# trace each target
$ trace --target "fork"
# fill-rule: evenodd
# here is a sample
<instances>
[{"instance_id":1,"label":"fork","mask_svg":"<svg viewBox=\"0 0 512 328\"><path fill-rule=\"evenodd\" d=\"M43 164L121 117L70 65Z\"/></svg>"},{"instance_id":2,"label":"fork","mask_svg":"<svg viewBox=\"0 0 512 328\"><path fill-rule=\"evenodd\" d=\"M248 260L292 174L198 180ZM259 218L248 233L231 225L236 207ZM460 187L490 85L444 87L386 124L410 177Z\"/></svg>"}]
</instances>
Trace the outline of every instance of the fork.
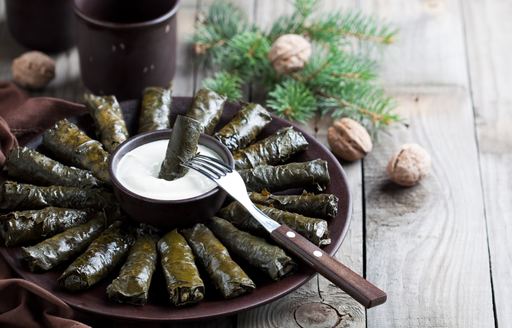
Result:
<instances>
[{"instance_id":1,"label":"fork","mask_svg":"<svg viewBox=\"0 0 512 328\"><path fill-rule=\"evenodd\" d=\"M236 200L268 231L275 242L293 254L348 294L365 307L370 308L385 303L387 296L384 292L344 265L302 236L287 226L277 222L266 215L254 205L248 196L246 186L240 175L234 170L218 159L198 154L190 160L181 164L200 173L212 180Z\"/></svg>"}]
</instances>

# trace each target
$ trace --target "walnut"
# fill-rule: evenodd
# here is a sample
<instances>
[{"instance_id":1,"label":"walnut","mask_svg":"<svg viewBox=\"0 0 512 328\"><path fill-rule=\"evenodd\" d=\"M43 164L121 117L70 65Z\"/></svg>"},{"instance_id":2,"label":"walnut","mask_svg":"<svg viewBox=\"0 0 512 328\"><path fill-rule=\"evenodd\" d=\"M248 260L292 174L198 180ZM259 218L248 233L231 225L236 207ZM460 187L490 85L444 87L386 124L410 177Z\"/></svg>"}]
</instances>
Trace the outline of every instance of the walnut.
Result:
<instances>
[{"instance_id":1,"label":"walnut","mask_svg":"<svg viewBox=\"0 0 512 328\"><path fill-rule=\"evenodd\" d=\"M371 138L366 129L358 122L349 118L344 118L334 122L332 126L328 130L328 142L334 154L343 159L343 160L352 161L359 160L372 150L372 143Z\"/></svg>"},{"instance_id":2,"label":"walnut","mask_svg":"<svg viewBox=\"0 0 512 328\"><path fill-rule=\"evenodd\" d=\"M274 68L279 74L288 74L302 69L309 59L312 51L310 42L300 35L294 34L287 34L281 36L275 40L268 55L269 60L271 61Z\"/></svg>"},{"instance_id":3,"label":"walnut","mask_svg":"<svg viewBox=\"0 0 512 328\"><path fill-rule=\"evenodd\" d=\"M40 89L45 87L55 76L55 62L49 57L41 52L35 51L31 51L23 54L12 62L12 70L13 80L22 87L33 89Z\"/></svg>"},{"instance_id":4,"label":"walnut","mask_svg":"<svg viewBox=\"0 0 512 328\"><path fill-rule=\"evenodd\" d=\"M417 144L404 144L396 154L390 160L387 167L387 171L390 178L393 182L402 186L412 186L416 184L429 173L431 165L431 158L427 151Z\"/></svg>"}]
</instances>

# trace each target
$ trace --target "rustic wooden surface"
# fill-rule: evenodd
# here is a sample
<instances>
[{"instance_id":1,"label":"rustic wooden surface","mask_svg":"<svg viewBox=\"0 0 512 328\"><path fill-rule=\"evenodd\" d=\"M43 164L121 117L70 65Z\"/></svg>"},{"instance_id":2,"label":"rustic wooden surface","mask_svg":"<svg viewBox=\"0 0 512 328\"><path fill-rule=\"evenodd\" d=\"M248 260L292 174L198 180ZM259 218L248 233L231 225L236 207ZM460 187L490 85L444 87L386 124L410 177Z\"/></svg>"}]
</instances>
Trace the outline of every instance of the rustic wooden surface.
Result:
<instances>
[{"instance_id":1,"label":"rustic wooden surface","mask_svg":"<svg viewBox=\"0 0 512 328\"><path fill-rule=\"evenodd\" d=\"M298 290L275 302L234 316L205 323L172 326L219 327L509 327L512 320L512 308L508 302L512 297L512 221L509 217L512 210L512 119L510 87L512 83L512 66L509 59L512 48L512 3L507 1L451 0L356 0L346 1L326 0L324 8L353 7L383 17L401 28L396 43L384 52L381 80L398 101L398 110L410 126L397 125L381 135L372 153L363 161L343 165L349 178L354 208L350 230L337 257L388 292L388 303L367 311L321 277L317 277ZM205 75L195 63L187 41L194 28L194 21L198 14L212 0L187 0L182 2L179 18L178 68L174 84L176 95L191 96ZM408 189L395 187L386 180L385 166L391 154L405 142L417 142L429 150L433 160L432 174L419 185ZM77 100L82 93L76 49L57 56L57 78L42 94ZM291 9L289 1L263 0L237 0L253 21L266 26L278 15ZM10 61L25 50L14 42L5 27L4 1L0 0L0 80L10 79ZM324 144L329 119L315 119L305 127ZM258 91L247 88L247 96L258 98Z\"/></svg>"}]
</instances>

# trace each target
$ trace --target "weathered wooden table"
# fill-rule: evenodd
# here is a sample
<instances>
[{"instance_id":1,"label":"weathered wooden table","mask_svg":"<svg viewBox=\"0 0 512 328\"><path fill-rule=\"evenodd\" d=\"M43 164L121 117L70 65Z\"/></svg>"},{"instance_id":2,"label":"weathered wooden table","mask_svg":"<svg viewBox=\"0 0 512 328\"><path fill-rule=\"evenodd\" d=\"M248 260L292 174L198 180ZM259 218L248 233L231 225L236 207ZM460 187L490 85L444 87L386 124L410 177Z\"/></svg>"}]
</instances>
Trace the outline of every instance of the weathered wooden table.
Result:
<instances>
[{"instance_id":1,"label":"weathered wooden table","mask_svg":"<svg viewBox=\"0 0 512 328\"><path fill-rule=\"evenodd\" d=\"M365 12L376 14L396 24L401 29L396 42L384 54L382 80L390 94L396 97L400 113L409 124L409 128L398 124L382 134L373 152L363 161L343 165L349 177L354 203L351 228L338 254L340 259L388 292L388 302L382 306L366 311L320 276L282 299L235 316L197 325L205 327L510 327L512 320L512 307L508 302L512 297L512 220L509 216L512 212L512 109L512 66L509 61L512 50L512 2L494 0L353 0L347 1L325 0L324 7L330 8L342 6L360 8ZM401 144L416 141L432 154L434 172L417 187L405 189L395 187L386 180L385 166L389 157ZM174 90L176 95L191 96L201 83L202 75L192 61L187 41L194 29L195 16L211 1L201 0L184 0L179 15L179 61ZM76 49L57 56L57 78L43 94L70 99L80 99L83 89L80 81ZM254 21L267 26L277 15L290 10L290 1L262 0L237 0ZM6 29L3 0L0 0L0 79L10 79L10 61L25 50L13 41ZM310 132L325 144L327 119L319 119L309 125Z\"/></svg>"}]
</instances>

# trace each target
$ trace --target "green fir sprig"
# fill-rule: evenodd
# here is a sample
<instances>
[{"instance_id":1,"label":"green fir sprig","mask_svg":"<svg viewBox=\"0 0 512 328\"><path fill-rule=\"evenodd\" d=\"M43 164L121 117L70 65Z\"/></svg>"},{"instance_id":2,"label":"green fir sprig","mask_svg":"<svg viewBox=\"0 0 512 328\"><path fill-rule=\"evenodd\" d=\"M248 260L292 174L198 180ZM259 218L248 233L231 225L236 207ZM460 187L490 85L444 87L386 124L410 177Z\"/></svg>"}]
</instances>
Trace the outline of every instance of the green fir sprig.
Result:
<instances>
[{"instance_id":1,"label":"green fir sprig","mask_svg":"<svg viewBox=\"0 0 512 328\"><path fill-rule=\"evenodd\" d=\"M227 1L221 0L213 3L205 14L198 21L193 41L196 51L204 61L206 67L218 72L203 82L204 86L226 96L231 100L241 100L243 96L242 88L249 83L266 91L266 105L280 115L292 120L305 121L317 114L328 114L334 117L350 117L359 121L373 131L401 119L393 112L394 103L375 82L377 75L377 63L354 48L354 44L375 44L386 45L392 43L396 32L392 27L357 11L337 12L321 15L317 11L320 0L294 0L294 10L291 14L279 17L267 31L249 23L243 11ZM301 71L289 74L278 75L267 57L273 42L280 36L285 34L299 34L308 39L313 45L312 56Z\"/></svg>"}]
</instances>

